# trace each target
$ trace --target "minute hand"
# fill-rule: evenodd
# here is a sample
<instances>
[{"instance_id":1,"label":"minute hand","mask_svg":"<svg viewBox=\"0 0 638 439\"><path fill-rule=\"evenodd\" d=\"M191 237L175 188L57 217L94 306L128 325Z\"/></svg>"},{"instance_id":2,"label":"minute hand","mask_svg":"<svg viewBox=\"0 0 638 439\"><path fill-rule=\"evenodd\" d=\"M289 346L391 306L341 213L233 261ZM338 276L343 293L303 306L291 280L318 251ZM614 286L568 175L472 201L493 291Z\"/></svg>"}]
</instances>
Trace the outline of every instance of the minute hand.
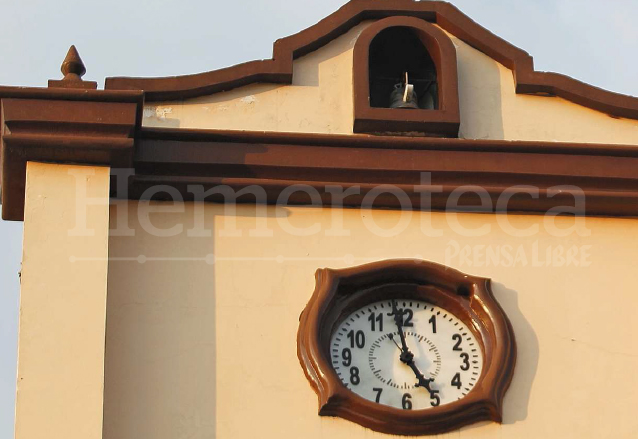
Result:
<instances>
[{"instance_id":1,"label":"minute hand","mask_svg":"<svg viewBox=\"0 0 638 439\"><path fill-rule=\"evenodd\" d=\"M394 316L394 320L397 327L401 342L401 346L402 344L400 359L403 363L408 364L413 360L414 356L410 351L407 345L403 328L403 310L398 308L396 303L393 299L392 304L392 315Z\"/></svg>"},{"instance_id":2,"label":"minute hand","mask_svg":"<svg viewBox=\"0 0 638 439\"><path fill-rule=\"evenodd\" d=\"M406 364L412 369L416 376L418 380L416 384L417 387L422 387L426 389L432 395L432 390L430 384L435 380L431 379L426 379L420 371L413 360Z\"/></svg>"},{"instance_id":3,"label":"minute hand","mask_svg":"<svg viewBox=\"0 0 638 439\"><path fill-rule=\"evenodd\" d=\"M403 330L403 310L398 308L396 301L392 300L394 320L398 330L401 341L402 347L400 356L400 360L411 368L418 380L417 387L424 387L432 395L432 390L430 385L434 380L425 378L416 365L414 361L414 356L408 348Z\"/></svg>"}]
</instances>

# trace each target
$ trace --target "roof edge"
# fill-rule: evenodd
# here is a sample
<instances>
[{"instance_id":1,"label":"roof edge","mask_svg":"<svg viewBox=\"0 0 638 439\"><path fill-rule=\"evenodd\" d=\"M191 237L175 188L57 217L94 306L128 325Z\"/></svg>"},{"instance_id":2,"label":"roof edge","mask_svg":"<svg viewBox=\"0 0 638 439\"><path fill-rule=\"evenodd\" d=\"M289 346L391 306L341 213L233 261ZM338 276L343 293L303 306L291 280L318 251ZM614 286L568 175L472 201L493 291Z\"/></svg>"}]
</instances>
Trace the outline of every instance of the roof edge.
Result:
<instances>
[{"instance_id":1,"label":"roof edge","mask_svg":"<svg viewBox=\"0 0 638 439\"><path fill-rule=\"evenodd\" d=\"M453 35L504 65L513 71L517 94L546 94L558 96L580 105L618 117L638 119L638 98L608 91L557 73L534 71L533 59L528 53L497 36L471 19L450 3L442 1L416 2L412 0L352 0L338 10L314 25L296 34L277 40L274 44L272 59L253 61L213 71L190 75L154 78L110 77L106 79L105 88L112 90L144 90L146 101L182 100L216 93L258 82L286 84L292 83L292 68L293 60L319 48L341 35L364 20L385 18L391 16L411 16L434 22Z\"/></svg>"}]
</instances>

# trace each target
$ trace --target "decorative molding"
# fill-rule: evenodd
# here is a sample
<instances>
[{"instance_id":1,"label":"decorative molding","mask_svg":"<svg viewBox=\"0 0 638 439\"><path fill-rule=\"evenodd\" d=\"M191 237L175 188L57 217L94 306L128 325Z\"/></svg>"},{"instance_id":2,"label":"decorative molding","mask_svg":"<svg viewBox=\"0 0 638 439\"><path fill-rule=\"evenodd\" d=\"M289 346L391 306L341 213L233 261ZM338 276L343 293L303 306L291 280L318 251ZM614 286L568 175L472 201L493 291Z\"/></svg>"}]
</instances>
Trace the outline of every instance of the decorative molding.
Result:
<instances>
[{"instance_id":1,"label":"decorative molding","mask_svg":"<svg viewBox=\"0 0 638 439\"><path fill-rule=\"evenodd\" d=\"M486 420L502 422L502 404L504 395L511 381L516 361L516 345L512 325L492 294L489 279L469 276L448 267L421 260L391 260L341 270L321 269L317 271L315 292L301 315L297 339L298 357L305 374L319 398L319 415L338 416L383 433L410 435L438 434L458 429L467 425ZM464 321L481 345L485 366L475 386L465 398L442 406L424 410L401 410L368 401L356 395L344 386L331 365L330 336L333 330L348 313L365 305L388 297L427 301L445 309Z\"/></svg>"},{"instance_id":2,"label":"decorative molding","mask_svg":"<svg viewBox=\"0 0 638 439\"><path fill-rule=\"evenodd\" d=\"M532 56L498 37L472 20L449 3L440 1L384 0L352 0L341 8L315 25L296 34L274 42L273 59L248 62L231 67L199 74L159 78L133 78L115 77L106 79L106 88L114 90L145 90L147 101L179 100L207 95L258 82L288 84L292 83L292 61L323 46L364 20L380 19L396 16L410 16L434 23L471 46L491 57L513 71L517 93L528 94L554 95L584 106L618 117L638 119L638 98L606 91L560 74L534 71Z\"/></svg>"},{"instance_id":3,"label":"decorative molding","mask_svg":"<svg viewBox=\"0 0 638 439\"><path fill-rule=\"evenodd\" d=\"M22 221L24 214L24 198L27 161L101 165L115 167L132 167L136 131L140 125L143 106L143 92L115 92L86 89L55 88L45 89L29 89L0 87L0 137L2 142L0 157L2 189L2 219Z\"/></svg>"},{"instance_id":4,"label":"decorative molding","mask_svg":"<svg viewBox=\"0 0 638 439\"><path fill-rule=\"evenodd\" d=\"M275 204L283 191L296 184L318 191L323 205L332 205L333 198L326 186L339 185L344 189L359 188L359 193L343 198L343 206L360 208L366 196L373 201L370 207L401 208L406 201L411 209L494 212L499 197L508 195L507 212L544 213L554 207L575 205L574 196L564 185L577 186L582 192L585 207L573 210L578 214L610 216L638 216L638 149L632 145L607 145L564 143L354 135L336 135L173 129L140 129L139 124L143 104L141 93L122 96L120 92L84 90L96 100L64 100L50 89L24 89L25 99L1 98L2 114L2 215L4 219L21 220L23 215L25 169L27 160L63 163L81 163L134 168L134 175L128 180L128 193L117 193L113 187L113 196L139 199L149 187L161 184L176 188L187 202L193 199L187 185L198 184L208 189L217 185L226 185L237 191L257 184L265 190L267 203ZM460 196L458 205L449 206L450 195L461 188L481 189L492 204L484 207L475 192ZM297 191L290 196L288 204L312 204L307 192ZM255 195L242 195L236 201L242 203L255 203ZM216 194L204 200L214 202L234 202ZM378 193L379 185L393 185L393 192ZM538 188L535 194L523 185ZM431 180L421 181L423 172Z\"/></svg>"},{"instance_id":5,"label":"decorative molding","mask_svg":"<svg viewBox=\"0 0 638 439\"><path fill-rule=\"evenodd\" d=\"M354 48L353 73L354 97L354 133L385 133L416 132L447 137L458 137L460 120L456 50L448 36L435 26L423 20L412 17L399 16L380 20L365 29L358 38ZM439 94L439 109L433 110L414 109L406 110L383 108L374 108L370 106L369 57L370 45L376 36L384 30L393 27L404 27L414 30L425 45L437 68L437 78Z\"/></svg>"},{"instance_id":6,"label":"decorative molding","mask_svg":"<svg viewBox=\"0 0 638 439\"><path fill-rule=\"evenodd\" d=\"M325 187L337 184L345 189L358 187L361 191L344 199L343 206L360 207L368 194L374 208L402 208L402 203L409 203L410 208L422 210L452 210L494 212L497 201L502 195L510 196L507 206L509 212L544 213L555 207L575 205L574 195L564 185L580 187L586 205L574 213L610 216L638 216L638 149L632 146L428 138L382 137L359 135L332 135L170 129L142 129L136 143L135 170L126 198L137 199L151 186L161 184L175 187L188 202L194 197L187 189L188 184L200 184L208 189L217 185L227 185L237 191L257 184L265 190L268 203L275 204L282 191L296 184L318 192L323 205L332 206L333 197ZM461 188L479 189L488 195L491 206L483 207L477 194L470 192L460 197L458 206L449 207L450 195ZM290 195L289 204L311 205L310 196L302 189ZM238 197L237 202L255 203L254 194ZM205 200L214 202L228 202L219 193ZM393 185L394 191L379 193L379 185ZM539 188L536 195L522 185ZM430 181L420 181L424 172Z\"/></svg>"}]
</instances>

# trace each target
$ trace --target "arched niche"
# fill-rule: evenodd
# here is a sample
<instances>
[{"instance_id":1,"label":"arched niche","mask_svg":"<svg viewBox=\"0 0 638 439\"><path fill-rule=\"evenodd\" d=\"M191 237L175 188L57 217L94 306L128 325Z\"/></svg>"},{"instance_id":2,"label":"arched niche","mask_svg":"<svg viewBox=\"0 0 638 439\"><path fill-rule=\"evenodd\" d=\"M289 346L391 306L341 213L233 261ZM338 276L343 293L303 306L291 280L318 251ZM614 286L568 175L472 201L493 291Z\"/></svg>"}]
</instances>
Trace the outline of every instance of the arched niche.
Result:
<instances>
[{"instance_id":1,"label":"arched niche","mask_svg":"<svg viewBox=\"0 0 638 439\"><path fill-rule=\"evenodd\" d=\"M421 109L438 109L438 86L436 65L417 32L408 27L393 26L383 30L374 37L369 47L369 57L368 66L370 106L376 108L390 108L394 103L392 97L403 95L403 88L404 74L407 73L409 83L414 85L413 97L408 104L416 105Z\"/></svg>"},{"instance_id":2,"label":"arched niche","mask_svg":"<svg viewBox=\"0 0 638 439\"><path fill-rule=\"evenodd\" d=\"M457 137L460 124L456 51L449 37L441 30L427 21L412 17L390 17L376 22L365 29L358 38L354 48L353 84L354 88L354 133L375 133L416 134L445 137ZM404 72L408 72L409 83L414 84L419 108L390 108L390 98L394 85L402 80Z\"/></svg>"}]
</instances>

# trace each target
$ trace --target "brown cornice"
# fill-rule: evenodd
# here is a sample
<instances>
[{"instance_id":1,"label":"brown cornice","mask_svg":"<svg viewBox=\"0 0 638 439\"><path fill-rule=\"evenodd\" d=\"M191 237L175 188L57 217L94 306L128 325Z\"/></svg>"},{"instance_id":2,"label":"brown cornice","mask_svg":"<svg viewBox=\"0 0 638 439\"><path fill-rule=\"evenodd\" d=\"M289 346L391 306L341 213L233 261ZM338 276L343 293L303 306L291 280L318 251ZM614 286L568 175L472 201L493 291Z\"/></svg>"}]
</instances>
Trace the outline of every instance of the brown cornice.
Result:
<instances>
[{"instance_id":1,"label":"brown cornice","mask_svg":"<svg viewBox=\"0 0 638 439\"><path fill-rule=\"evenodd\" d=\"M365 196L380 185L392 185L407 195L413 209L446 210L450 194L462 186L480 187L489 195L493 206L486 209L479 206L478 195L461 196L459 209L469 211L493 211L497 199L504 194L513 194L507 207L510 212L544 213L556 206L575 206L574 196L563 187L569 185L580 188L585 197L585 208L578 210L579 214L613 216L638 216L638 149L632 146L428 138L381 137L362 135L330 135L171 129L142 129L136 145L135 172L126 197L134 199L142 197L145 190L155 185L167 185L177 189L186 200L193 200L187 185L201 185L206 189L219 185L227 185L238 191L252 185L262 186L267 195L267 202L274 204L282 191L294 185L306 185L318 191L323 205L333 205L326 186L340 185L345 189L359 186L360 194L347 197L343 206L360 207ZM402 207L395 195L385 193L375 199L373 207L396 208ZM301 190L290 197L289 204L311 204L308 195ZM525 185L538 188L538 196L534 197L519 188ZM255 203L254 195L239 196L238 202ZM229 202L219 195L213 195L205 201ZM423 172L429 173L431 181L425 184L420 180ZM423 191L431 193L431 204L424 203Z\"/></svg>"},{"instance_id":2,"label":"brown cornice","mask_svg":"<svg viewBox=\"0 0 638 439\"><path fill-rule=\"evenodd\" d=\"M491 57L513 71L517 92L524 94L546 94L558 96L584 106L619 117L638 119L638 98L607 91L559 74L534 71L533 60L529 54L498 37L469 18L448 2L435 1L389 0L352 0L337 11L310 28L275 42L272 60L254 61L218 70L193 75L159 78L125 78L121 77L107 78L106 89L136 89L146 91L146 101L178 100L211 94L258 82L290 84L292 80L292 60L317 49L346 32L363 20L383 18L393 16L410 16L433 22L473 47Z\"/></svg>"},{"instance_id":3,"label":"brown cornice","mask_svg":"<svg viewBox=\"0 0 638 439\"><path fill-rule=\"evenodd\" d=\"M323 205L334 205L328 186L340 185L345 190L358 187L361 193L345 197L343 206L360 207L365 196L382 185L392 185L407 196L413 209L450 210L447 204L451 194L461 187L475 187L485 191L493 204L487 208L480 207L478 197L472 194L461 197L458 210L492 212L500 195L512 195L507 207L510 212L543 213L556 206L574 206L574 196L562 186L569 185L581 188L586 204L577 213L608 216L638 216L638 149L633 145L602 145L590 144L354 135L334 135L179 129L139 129L139 114L143 103L139 94L137 102L112 102L113 96L100 95L101 101L42 99L2 99L2 213L4 219L19 220L23 219L26 161L104 165L116 168L133 168L133 174L127 184L128 193L115 193L116 185L112 185L112 196L134 199L145 197L144 190L156 185L165 185L177 189L186 201L194 199L188 185L202 185L206 190L218 185L226 185L238 191L252 185L261 186L266 194L265 202L275 204L281 192L295 185L306 185L317 191ZM402 205L394 194L384 193L374 199L373 207L398 208ZM292 194L288 204L311 204L308 195L301 191ZM524 185L536 187L539 193L534 196L519 188ZM255 203L254 195L243 195L236 202ZM214 194L204 201L234 202ZM430 182L421 181L422 173L429 173ZM28 89L27 98L40 93ZM430 201L423 197L423 193L431 193ZM134 100L130 94L125 100Z\"/></svg>"},{"instance_id":4,"label":"brown cornice","mask_svg":"<svg viewBox=\"0 0 638 439\"><path fill-rule=\"evenodd\" d=\"M116 167L133 167L133 156L136 131L141 123L144 97L142 91L108 91L83 88L82 82L76 80L77 89L67 84L53 88L0 87L0 134L1 142L0 167L2 186L2 218L6 220L22 220L24 215L24 198L27 161L100 165Z\"/></svg>"},{"instance_id":5,"label":"brown cornice","mask_svg":"<svg viewBox=\"0 0 638 439\"><path fill-rule=\"evenodd\" d=\"M87 89L55 88L30 87L8 86L0 86L0 99L8 99L12 98L23 99L57 100L64 101L78 101L134 103L141 103L144 99L144 93L140 90L97 90Z\"/></svg>"}]
</instances>

